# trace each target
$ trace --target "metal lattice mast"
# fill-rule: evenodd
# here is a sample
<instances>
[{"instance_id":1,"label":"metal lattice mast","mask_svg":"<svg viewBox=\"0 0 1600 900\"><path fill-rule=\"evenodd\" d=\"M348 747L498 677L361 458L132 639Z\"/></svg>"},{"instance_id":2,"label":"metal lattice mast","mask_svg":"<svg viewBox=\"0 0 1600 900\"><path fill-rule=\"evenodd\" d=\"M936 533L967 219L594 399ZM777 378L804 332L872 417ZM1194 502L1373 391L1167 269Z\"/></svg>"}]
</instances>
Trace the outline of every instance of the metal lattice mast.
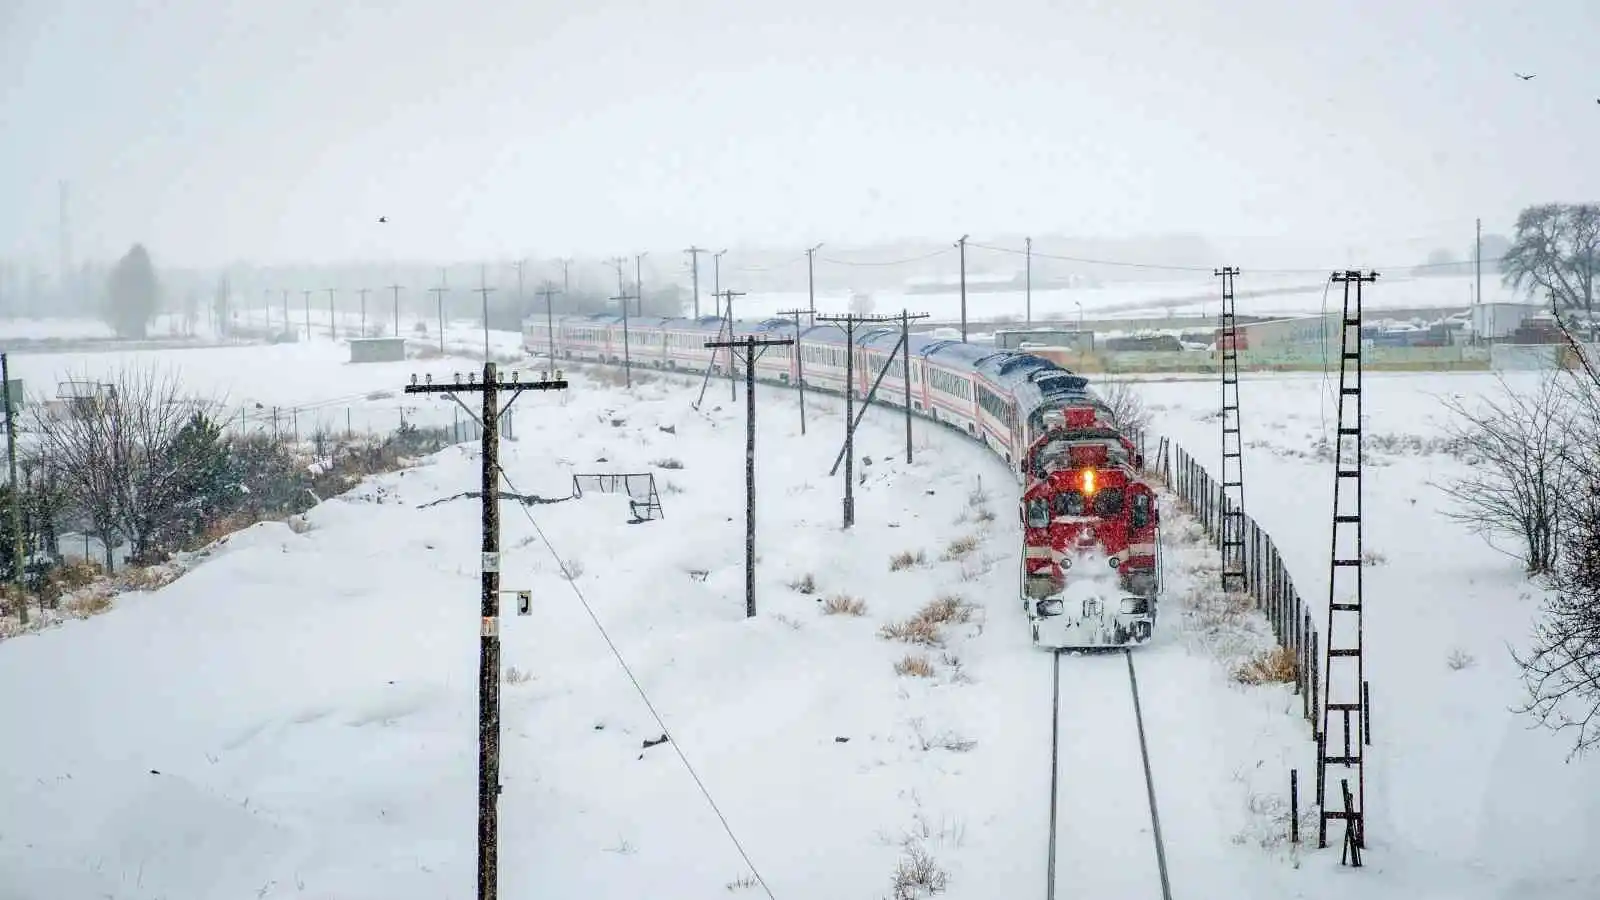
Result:
<instances>
[{"instance_id":1,"label":"metal lattice mast","mask_svg":"<svg viewBox=\"0 0 1600 900\"><path fill-rule=\"evenodd\" d=\"M1370 745L1363 653L1362 510L1362 285L1375 281L1379 274L1349 270L1332 274L1331 281L1343 285L1338 414L1334 453L1335 470L1327 629L1325 639L1322 722L1317 737L1318 767L1319 847L1326 847L1329 820L1344 819L1346 823L1346 848L1359 866L1359 850L1364 847L1364 777L1365 747ZM1336 809L1330 809L1327 790L1330 777L1339 777L1343 798ZM1352 774L1357 782L1353 798L1346 787Z\"/></svg>"},{"instance_id":2,"label":"metal lattice mast","mask_svg":"<svg viewBox=\"0 0 1600 900\"><path fill-rule=\"evenodd\" d=\"M1220 520L1221 579L1223 592L1245 592L1248 588L1246 574L1246 545L1238 362L1239 344L1234 285L1239 268L1224 267L1213 272L1221 278L1221 309L1218 339L1221 379L1221 493Z\"/></svg>"}]
</instances>

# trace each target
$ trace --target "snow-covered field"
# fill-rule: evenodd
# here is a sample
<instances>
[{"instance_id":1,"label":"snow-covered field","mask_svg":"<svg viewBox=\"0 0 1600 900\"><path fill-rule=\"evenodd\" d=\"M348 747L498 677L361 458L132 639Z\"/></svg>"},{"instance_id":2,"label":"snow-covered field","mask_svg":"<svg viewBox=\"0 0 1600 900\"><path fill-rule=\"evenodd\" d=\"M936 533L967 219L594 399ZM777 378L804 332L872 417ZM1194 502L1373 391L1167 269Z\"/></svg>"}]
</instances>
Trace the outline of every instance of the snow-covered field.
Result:
<instances>
[{"instance_id":1,"label":"snow-covered field","mask_svg":"<svg viewBox=\"0 0 1600 900\"><path fill-rule=\"evenodd\" d=\"M1443 452L1441 398L1494 395L1495 375L1368 373L1364 382L1368 460L1364 492L1365 546L1385 559L1365 572L1367 673L1372 685L1373 744L1369 756L1369 836L1372 864L1384 869L1435 866L1462 878L1460 886L1438 885L1430 896L1600 897L1600 865L1592 852L1600 833L1600 770L1592 757L1566 762L1569 738L1530 728L1530 720L1507 711L1525 699L1508 647L1524 647L1540 598L1514 561L1441 514L1448 502L1436 486L1466 471L1467 463ZM1331 462L1317 458L1312 445L1332 435L1337 413L1337 375L1243 376L1240 390L1246 511L1271 533L1322 631L1326 625L1333 476ZM1158 426L1216 474L1221 456L1214 381L1145 381L1139 391L1156 412ZM1518 390L1531 389L1543 373L1503 373Z\"/></svg>"},{"instance_id":2,"label":"snow-covered field","mask_svg":"<svg viewBox=\"0 0 1600 900\"><path fill-rule=\"evenodd\" d=\"M776 898L890 897L895 866L917 847L949 874L944 898L1028 897L1044 887L1049 755L1049 657L1031 647L1015 594L1015 486L999 462L955 434L917 422L915 463L904 463L903 419L874 411L859 433L855 528L839 529L841 481L827 475L844 430L839 405L811 394L805 437L793 395L758 387L758 614L743 614L743 405L716 381L694 412L699 383L656 379L626 392L579 371L569 392L518 399L518 440L502 444L504 468L516 491L566 497L573 472L654 472L666 518L630 526L625 499L605 495L525 508L503 504L504 588L534 591L533 616L506 618L500 880L504 896L763 896L678 754L688 760ZM468 897L474 884L478 504L466 498L419 506L478 486L474 445L464 445L312 509L307 533L268 523L231 537L169 587L122 597L108 614L0 643L0 720L15 724L0 745L0 898ZM1502 644L1525 635L1534 606L1511 563L1438 517L1424 481L1459 463L1388 452L1369 483L1369 542L1389 559L1368 577L1368 644L1374 704L1368 869L1339 872L1336 850L1291 852L1286 845L1288 768L1312 783L1312 749L1289 688L1239 686L1215 655L1260 647L1258 618L1232 619L1226 648L1203 636L1215 625L1216 553L1198 547L1198 527L1167 505L1170 599L1154 641L1136 654L1174 894L1202 897L1594 897L1600 866L1582 853L1600 833L1594 765L1561 763L1566 745L1506 712L1518 688ZM1308 602L1325 582L1330 472L1304 454L1318 427L1319 376L1245 380L1247 505L1277 539ZM463 359L349 366L343 347L321 343L165 354L187 379L249 402L290 406L381 391L476 365ZM1159 427L1215 469L1214 383L1147 382ZM1478 392L1486 378L1367 376L1373 432L1413 433L1424 426L1419 387ZM904 643L877 633L949 595L939 646ZM1113 805L1144 802L1073 783L1083 821ZM17 356L31 384L55 380L60 357ZM664 732L611 651L613 643L666 725ZM909 655L925 655L931 676L896 673ZM116 366L118 354L82 354L73 367ZM924 562L891 572L891 555L923 551ZM418 399L427 416L450 417L450 401ZM1446 664L1455 647L1477 659L1459 671ZM977 546L946 561L953 540L968 535Z\"/></svg>"}]
</instances>

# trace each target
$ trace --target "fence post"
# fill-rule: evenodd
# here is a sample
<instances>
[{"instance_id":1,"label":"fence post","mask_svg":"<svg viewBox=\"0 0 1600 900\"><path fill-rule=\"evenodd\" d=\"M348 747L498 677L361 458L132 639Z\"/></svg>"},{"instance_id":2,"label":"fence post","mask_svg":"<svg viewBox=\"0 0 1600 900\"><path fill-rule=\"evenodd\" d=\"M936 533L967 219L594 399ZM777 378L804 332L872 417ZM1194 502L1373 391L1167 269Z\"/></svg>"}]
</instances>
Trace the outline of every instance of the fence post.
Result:
<instances>
[{"instance_id":1,"label":"fence post","mask_svg":"<svg viewBox=\"0 0 1600 900\"><path fill-rule=\"evenodd\" d=\"M1290 799L1291 807L1290 830L1290 842L1297 845L1300 839L1299 832L1298 773L1297 769L1291 769L1290 776Z\"/></svg>"}]
</instances>

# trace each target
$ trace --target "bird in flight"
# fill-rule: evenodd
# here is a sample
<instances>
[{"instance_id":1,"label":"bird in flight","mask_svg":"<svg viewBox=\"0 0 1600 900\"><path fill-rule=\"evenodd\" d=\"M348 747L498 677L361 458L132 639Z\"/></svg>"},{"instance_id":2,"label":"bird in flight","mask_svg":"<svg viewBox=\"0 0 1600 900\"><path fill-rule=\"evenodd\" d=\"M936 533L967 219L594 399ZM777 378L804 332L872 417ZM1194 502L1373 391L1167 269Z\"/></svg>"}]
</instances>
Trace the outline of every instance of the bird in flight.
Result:
<instances>
[{"instance_id":1,"label":"bird in flight","mask_svg":"<svg viewBox=\"0 0 1600 900\"><path fill-rule=\"evenodd\" d=\"M1518 78L1525 81L1530 80L1536 77L1536 73L1532 74L1525 75L1520 73L1514 73Z\"/></svg>"},{"instance_id":2,"label":"bird in flight","mask_svg":"<svg viewBox=\"0 0 1600 900\"><path fill-rule=\"evenodd\" d=\"M387 216L380 216L378 220L379 223L387 223L388 221Z\"/></svg>"}]
</instances>

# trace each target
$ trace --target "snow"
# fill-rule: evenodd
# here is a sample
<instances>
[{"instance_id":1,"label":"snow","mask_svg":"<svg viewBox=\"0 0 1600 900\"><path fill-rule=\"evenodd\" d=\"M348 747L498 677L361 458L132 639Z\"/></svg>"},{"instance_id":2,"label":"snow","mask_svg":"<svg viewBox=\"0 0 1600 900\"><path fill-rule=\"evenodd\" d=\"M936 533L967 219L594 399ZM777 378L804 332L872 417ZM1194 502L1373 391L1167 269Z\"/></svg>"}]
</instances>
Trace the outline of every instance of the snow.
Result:
<instances>
[{"instance_id":1,"label":"snow","mask_svg":"<svg viewBox=\"0 0 1600 900\"><path fill-rule=\"evenodd\" d=\"M809 395L805 437L793 394L758 386L758 616L743 616L744 407L714 383L697 413L698 380L654 379L626 391L585 368L565 394L525 394L501 462L515 491L553 498L569 495L573 472L655 472L665 519L630 525L626 498L595 494L547 505L502 504L503 587L533 591L532 616L505 616L500 864L503 896L763 896L684 763L687 759L777 898L891 896L890 876L912 846L947 870L950 900L1036 895L1046 882L1051 658L1031 646L1015 586L1016 486L998 459L952 432L918 421L914 464L905 464L903 418L873 410L857 438L856 527L840 531L841 481L826 476L842 437L842 403ZM419 506L478 486L477 445L464 444L311 509L305 533L264 522L220 542L165 588L121 595L109 613L0 642L0 768L0 898L470 897L474 886L479 505L470 498ZM1428 391L1483 392L1487 377L1367 375L1370 433L1383 434L1369 476L1367 541L1389 560L1368 571L1368 650L1374 701L1368 868L1340 871L1337 851L1286 845L1288 769L1300 770L1302 814L1314 789L1313 748L1292 687L1238 685L1229 664L1271 645L1261 617L1225 609L1216 596L1217 558L1193 520L1163 498L1167 596L1153 641L1134 653L1174 894L1217 897L1594 897L1600 881L1590 848L1600 833L1600 788L1592 763L1562 764L1567 745L1507 711L1520 687L1502 644L1526 634L1536 600L1511 563L1438 514L1439 497L1425 485L1462 465L1431 452ZM379 428L411 373L466 371L468 359L348 365L345 347L326 341L269 347L14 358L31 384L51 383L66 363L99 371L154 357L241 403L366 410ZM1309 453L1328 386L1317 375L1244 379L1247 508L1275 537L1307 602L1321 608L1332 474ZM1074 699L1069 766L1063 770L1063 882L1104 897L1129 878L1151 886L1149 834L1115 843L1145 812L1137 744L1111 686ZM1160 427L1215 471L1214 382L1141 381ZM943 646L924 647L878 636L946 593L974 606L970 621L942 625ZM407 397L412 417L450 421L450 401ZM1084 665L1122 662L1065 656L1063 688L1097 677ZM824 600L842 593L865 602L864 615L823 614ZM907 654L926 654L932 677L895 674ZM981 537L963 559L941 558L955 537ZM926 561L891 572L890 556L921 549ZM481 353L481 333L464 327L451 343ZM1459 671L1445 664L1455 647L1477 660ZM516 336L493 334L498 353ZM793 589L809 573L815 593Z\"/></svg>"},{"instance_id":2,"label":"snow","mask_svg":"<svg viewBox=\"0 0 1600 900\"><path fill-rule=\"evenodd\" d=\"M1509 711L1526 698L1508 649L1524 646L1537 612L1539 592L1526 582L1517 563L1444 515L1448 501L1434 486L1466 471L1467 464L1443 452L1441 396L1480 397L1496 390L1494 374L1368 373L1364 379L1367 461L1364 496L1364 546L1384 559L1365 571L1367 673L1372 686L1373 743L1368 767L1369 836L1374 860L1428 861L1441 874L1470 872L1477 885L1462 885L1460 896L1500 896L1494 890L1558 897L1593 896L1600 887L1600 867L1591 853L1600 828L1600 773L1587 758L1567 762L1568 738L1530 727L1530 721ZM1330 465L1312 452L1313 443L1331 433L1337 413L1335 373L1241 378L1246 511L1272 535L1321 631L1325 629L1333 477ZM1216 385L1209 381L1139 381L1140 393L1155 410L1160 430L1180 442L1213 473L1219 472L1220 444L1214 410ZM1541 373L1501 373L1518 390L1531 389ZM1451 655L1468 665L1452 669Z\"/></svg>"}]
</instances>

